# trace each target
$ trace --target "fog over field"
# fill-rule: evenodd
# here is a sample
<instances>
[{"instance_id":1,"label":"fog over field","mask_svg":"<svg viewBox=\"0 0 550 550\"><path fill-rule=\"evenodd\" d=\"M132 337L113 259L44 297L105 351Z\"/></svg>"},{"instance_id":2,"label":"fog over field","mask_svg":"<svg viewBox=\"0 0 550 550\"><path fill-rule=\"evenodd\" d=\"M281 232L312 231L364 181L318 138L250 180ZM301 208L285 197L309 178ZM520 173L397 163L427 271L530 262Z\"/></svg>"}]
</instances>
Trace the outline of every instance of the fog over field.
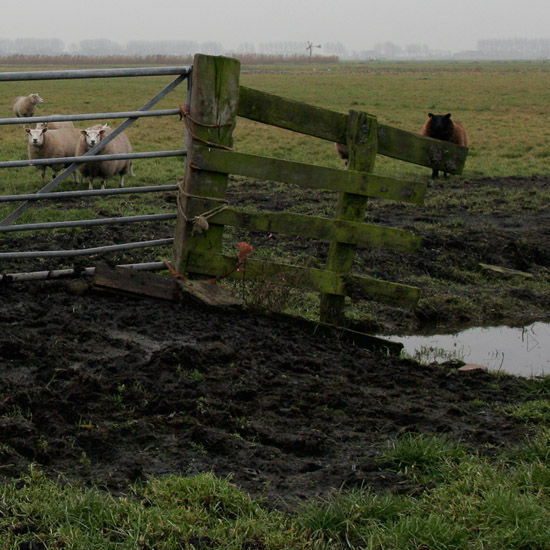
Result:
<instances>
[{"instance_id":1,"label":"fog over field","mask_svg":"<svg viewBox=\"0 0 550 550\"><path fill-rule=\"evenodd\" d=\"M213 54L230 52L305 55L310 51L316 54L345 57L408 57L447 56L484 49L483 41L491 41L485 48L494 49L496 39L519 39L497 47L517 52L523 50L522 56L530 58L548 58L550 4L545 0L525 0L520 3L510 0L452 0L388 0L381 2L370 0L342 0L336 3L310 0L280 0L276 2L263 2L256 0L211 0L207 3L175 0L160 0L149 2L96 0L88 5L70 0L27 0L23 3L12 0L4 0L4 12L14 16L3 18L0 28L0 55L16 53L37 54L51 49L68 53L91 53L85 49L95 46L113 50L113 54L126 53L126 48L149 42L187 41L189 47ZM33 49L32 40L50 39L50 46L43 44Z\"/></svg>"}]
</instances>

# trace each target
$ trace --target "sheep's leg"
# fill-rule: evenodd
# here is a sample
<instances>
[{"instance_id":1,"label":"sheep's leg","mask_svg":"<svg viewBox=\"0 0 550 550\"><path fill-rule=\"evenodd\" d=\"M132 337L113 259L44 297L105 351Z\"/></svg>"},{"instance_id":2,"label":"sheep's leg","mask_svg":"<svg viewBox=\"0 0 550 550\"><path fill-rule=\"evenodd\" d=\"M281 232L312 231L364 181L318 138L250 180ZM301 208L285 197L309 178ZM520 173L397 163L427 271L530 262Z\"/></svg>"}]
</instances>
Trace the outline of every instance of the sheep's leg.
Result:
<instances>
[{"instance_id":1,"label":"sheep's leg","mask_svg":"<svg viewBox=\"0 0 550 550\"><path fill-rule=\"evenodd\" d=\"M93 177L89 177L89 190L93 190Z\"/></svg>"},{"instance_id":2,"label":"sheep's leg","mask_svg":"<svg viewBox=\"0 0 550 550\"><path fill-rule=\"evenodd\" d=\"M124 187L124 174L122 174L120 178L119 185L119 187Z\"/></svg>"}]
</instances>

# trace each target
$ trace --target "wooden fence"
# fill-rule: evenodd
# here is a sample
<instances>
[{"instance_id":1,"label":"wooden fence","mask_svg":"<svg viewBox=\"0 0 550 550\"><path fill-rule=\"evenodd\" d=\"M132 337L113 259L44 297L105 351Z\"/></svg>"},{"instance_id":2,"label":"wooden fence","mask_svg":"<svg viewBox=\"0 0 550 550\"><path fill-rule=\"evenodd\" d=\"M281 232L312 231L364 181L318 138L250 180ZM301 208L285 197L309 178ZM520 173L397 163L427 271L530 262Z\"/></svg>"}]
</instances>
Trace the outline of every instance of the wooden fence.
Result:
<instances>
[{"instance_id":1,"label":"wooden fence","mask_svg":"<svg viewBox=\"0 0 550 550\"><path fill-rule=\"evenodd\" d=\"M237 59L196 55L193 63L190 107L181 110L188 128L188 153L184 177L179 192L173 263L178 273L214 277L233 271L231 277L261 278L265 280L283 275L291 283L319 292L321 301L320 316L322 322L342 325L344 301L350 287L364 298L403 307L414 307L420 297L418 288L353 274L352 266L356 246L372 246L407 251L419 250L420 238L407 231L363 223L369 196L419 204L423 202L426 190L425 183L413 183L373 174L376 155L379 154L456 174L463 170L467 148L421 136L379 123L374 115L352 110L346 115L239 86L240 65ZM348 170L328 168L231 151L232 134L238 116L347 145L349 153ZM250 213L226 204L225 197L229 174L295 184L307 188L336 190L339 194L336 218L332 219L287 213ZM248 258L244 269L232 271L239 259L221 254L224 225L280 233L331 241L325 270L257 260ZM197 222L202 222L204 231L197 231ZM208 211L208 225L203 222Z\"/></svg>"}]
</instances>

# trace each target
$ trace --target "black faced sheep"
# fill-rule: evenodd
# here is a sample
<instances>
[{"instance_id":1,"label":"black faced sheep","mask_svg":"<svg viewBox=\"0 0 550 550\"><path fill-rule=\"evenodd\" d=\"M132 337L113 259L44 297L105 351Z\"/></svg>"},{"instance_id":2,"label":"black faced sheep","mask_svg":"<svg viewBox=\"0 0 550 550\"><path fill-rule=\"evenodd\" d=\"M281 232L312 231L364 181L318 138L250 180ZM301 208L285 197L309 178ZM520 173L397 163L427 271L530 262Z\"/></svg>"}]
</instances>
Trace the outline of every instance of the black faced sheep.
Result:
<instances>
[{"instance_id":1,"label":"black faced sheep","mask_svg":"<svg viewBox=\"0 0 550 550\"><path fill-rule=\"evenodd\" d=\"M33 117L35 110L35 106L40 103L43 103L44 101L39 95L34 93L27 96L20 96L15 98L13 106L13 110L17 118L18 117Z\"/></svg>"},{"instance_id":2,"label":"black faced sheep","mask_svg":"<svg viewBox=\"0 0 550 550\"><path fill-rule=\"evenodd\" d=\"M47 127L32 129L28 126L24 128L28 135L28 151L29 159L46 159L51 158L74 157L79 137L79 131L75 128L65 128L52 130ZM42 172L42 184L45 183L46 168L49 166L52 170L54 179L61 169L70 165L70 163L63 165L64 164L41 165L35 167ZM73 178L76 182L76 173L73 173Z\"/></svg>"},{"instance_id":3,"label":"black faced sheep","mask_svg":"<svg viewBox=\"0 0 550 550\"><path fill-rule=\"evenodd\" d=\"M468 146L468 141L466 131L462 125L452 120L450 113L443 115L437 115L429 112L428 118L420 133L425 136L453 143L464 146ZM438 170L434 168L432 171L432 179L438 178ZM447 173L444 171L444 177L447 178Z\"/></svg>"},{"instance_id":4,"label":"black faced sheep","mask_svg":"<svg viewBox=\"0 0 550 550\"><path fill-rule=\"evenodd\" d=\"M119 175L120 179L119 183L120 187L124 187L124 176L127 174L133 176L135 175L132 169L132 162L129 158L120 160L104 161L97 161L82 164L79 169L85 179L89 178L89 189L93 189L93 180L96 176L102 179L102 190L106 185L106 181L115 175ZM76 156L81 156L96 145L104 138L114 131L107 125L99 124L82 131L76 149ZM119 154L132 153L132 147L125 133L121 133L104 147L97 155Z\"/></svg>"}]
</instances>

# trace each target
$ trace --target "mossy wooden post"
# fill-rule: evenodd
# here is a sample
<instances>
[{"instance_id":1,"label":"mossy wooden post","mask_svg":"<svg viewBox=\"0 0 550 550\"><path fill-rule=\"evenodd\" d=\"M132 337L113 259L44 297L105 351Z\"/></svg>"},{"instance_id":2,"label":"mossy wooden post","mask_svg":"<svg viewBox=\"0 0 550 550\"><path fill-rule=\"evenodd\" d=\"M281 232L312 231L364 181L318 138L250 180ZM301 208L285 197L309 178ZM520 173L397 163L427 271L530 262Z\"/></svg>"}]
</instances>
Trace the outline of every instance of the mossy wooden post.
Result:
<instances>
[{"instance_id":1,"label":"mossy wooden post","mask_svg":"<svg viewBox=\"0 0 550 550\"><path fill-rule=\"evenodd\" d=\"M373 172L377 151L377 144L378 124L375 116L353 110L349 112L346 140L349 156L349 162L348 169L366 172ZM327 270L342 273L351 271L356 245L333 241L330 246L326 266ZM342 193L339 198L337 210L337 219L359 222L363 221L368 200L366 197L347 193ZM345 297L340 295L321 294L320 317L321 321L337 325L342 324Z\"/></svg>"},{"instance_id":2,"label":"mossy wooden post","mask_svg":"<svg viewBox=\"0 0 550 550\"><path fill-rule=\"evenodd\" d=\"M200 234L193 232L193 225L189 220L190 206L195 197L211 197L211 200L200 199L206 211L221 205L225 196L228 178L226 174L197 169L190 160L194 151L200 148L220 146L226 148L232 146L232 134L235 123L239 94L240 61L231 58L198 54L194 58L192 70L191 95L188 124L189 128L188 156L185 165L184 177L178 196L178 216L174 241L173 262L174 268L181 274L187 273L187 258L190 251L207 252L219 252L221 248L223 225L210 224L209 229Z\"/></svg>"}]
</instances>

